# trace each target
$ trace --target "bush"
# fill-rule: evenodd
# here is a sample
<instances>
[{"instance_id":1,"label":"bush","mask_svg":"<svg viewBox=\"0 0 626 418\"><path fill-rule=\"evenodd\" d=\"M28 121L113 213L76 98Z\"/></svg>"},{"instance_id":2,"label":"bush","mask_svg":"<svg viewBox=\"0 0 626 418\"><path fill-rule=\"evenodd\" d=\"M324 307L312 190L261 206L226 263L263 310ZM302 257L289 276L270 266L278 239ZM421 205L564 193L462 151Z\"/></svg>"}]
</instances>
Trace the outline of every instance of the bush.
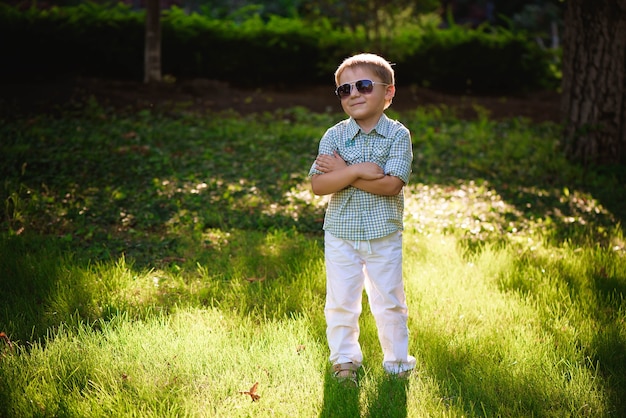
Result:
<instances>
[{"instance_id":1,"label":"bush","mask_svg":"<svg viewBox=\"0 0 626 418\"><path fill-rule=\"evenodd\" d=\"M414 28L396 29L394 34L373 44L362 30L351 31L334 29L325 21L312 22L275 16L266 20L253 16L242 21L220 20L197 14L186 15L181 9L164 10L162 21L162 72L181 78L203 78L216 79L250 87L267 84L280 85L307 80L313 83L332 83L332 74L340 61L353 53L365 51L378 52L396 63L400 84L416 84L451 90L472 90L476 92L529 90L555 86L557 79L550 71L554 66L553 56L523 34L501 29L484 28L477 30L456 26L446 29L429 28L418 30ZM67 76L86 76L141 80L143 73L144 12L137 12L122 4L110 5L85 3L78 6L41 10L33 8L21 11L6 5L0 5L0 36L11 41L0 44L0 55L5 63L0 69L0 76L11 79L41 80Z\"/></svg>"},{"instance_id":2,"label":"bush","mask_svg":"<svg viewBox=\"0 0 626 418\"><path fill-rule=\"evenodd\" d=\"M141 14L131 12L129 8L120 4L116 6L104 6L91 3L85 3L78 6L63 8L55 7L48 10L29 9L25 11L19 11L5 5L0 5L0 38L11 41L0 44L0 54L6 64L2 66L1 75L8 77L47 79L67 75L86 75L131 78L143 74L143 18Z\"/></svg>"},{"instance_id":3,"label":"bush","mask_svg":"<svg viewBox=\"0 0 626 418\"><path fill-rule=\"evenodd\" d=\"M501 29L489 32L486 27L476 30L470 30L457 26L444 30L431 31L421 36L421 46L399 63L412 80L434 88L454 91L465 90L475 90L485 92L512 90L517 91L555 86L556 79L550 72L549 64L554 54L542 49L532 40L528 38L522 33L515 33Z\"/></svg>"}]
</instances>

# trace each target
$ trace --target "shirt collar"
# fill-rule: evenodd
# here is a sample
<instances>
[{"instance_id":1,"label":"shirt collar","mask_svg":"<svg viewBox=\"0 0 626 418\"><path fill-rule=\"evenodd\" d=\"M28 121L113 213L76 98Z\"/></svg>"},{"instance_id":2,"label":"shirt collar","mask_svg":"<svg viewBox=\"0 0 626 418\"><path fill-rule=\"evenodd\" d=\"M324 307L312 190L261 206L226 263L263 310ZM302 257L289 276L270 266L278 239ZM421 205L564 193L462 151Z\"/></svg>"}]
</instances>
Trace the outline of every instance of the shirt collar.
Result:
<instances>
[{"instance_id":1,"label":"shirt collar","mask_svg":"<svg viewBox=\"0 0 626 418\"><path fill-rule=\"evenodd\" d=\"M389 136L391 124L389 118L383 113L376 125L372 131L377 133L385 137ZM354 138L361 130L354 118L350 117L347 128L347 133L349 138Z\"/></svg>"}]
</instances>

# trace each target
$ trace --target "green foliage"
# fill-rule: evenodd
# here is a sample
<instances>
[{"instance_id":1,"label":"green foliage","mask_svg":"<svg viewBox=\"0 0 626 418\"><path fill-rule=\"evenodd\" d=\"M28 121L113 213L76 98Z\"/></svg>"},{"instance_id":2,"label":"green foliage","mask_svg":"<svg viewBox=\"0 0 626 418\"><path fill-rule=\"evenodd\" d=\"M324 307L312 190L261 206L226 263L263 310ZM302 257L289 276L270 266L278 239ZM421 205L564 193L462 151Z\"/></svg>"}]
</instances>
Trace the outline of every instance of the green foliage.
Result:
<instances>
[{"instance_id":1,"label":"green foliage","mask_svg":"<svg viewBox=\"0 0 626 418\"><path fill-rule=\"evenodd\" d=\"M556 86L555 79L548 64L554 57L554 53L540 48L523 33L517 33L504 29L492 29L485 26L474 31L460 26L452 26L445 30L430 30L418 39L419 47L412 47L411 54L399 60L398 65L415 80L423 80L423 84L439 89L458 91L467 91L496 92L540 88L552 88Z\"/></svg>"},{"instance_id":2,"label":"green foliage","mask_svg":"<svg viewBox=\"0 0 626 418\"><path fill-rule=\"evenodd\" d=\"M12 65L5 67L10 76L24 76L44 79L70 74L87 74L116 77L132 77L142 74L143 58L143 17L121 3L113 5L100 5L90 2L85 2L75 6L42 10L31 8L25 11L18 11L6 5L0 5L0 35L4 39L13 39L13 42L3 42L0 51Z\"/></svg>"},{"instance_id":3,"label":"green foliage","mask_svg":"<svg viewBox=\"0 0 626 418\"><path fill-rule=\"evenodd\" d=\"M162 67L165 74L187 78L197 77L217 79L248 86L263 84L285 85L306 80L316 83L326 83L340 61L355 52L370 51L380 53L396 63L402 84L429 85L444 89L482 91L518 91L555 87L558 79L554 73L555 53L541 49L534 41L522 33L485 27L479 30L456 26L446 29L437 29L437 19L415 18L408 14L381 15L382 22L375 29L365 26L351 28L335 28L329 19L306 20L290 17L271 16L262 18L258 13L221 20L196 13L187 14L176 7L164 11L162 19ZM0 69L2 77L43 78L77 75L141 79L143 70L144 12L137 12L124 5L103 5L87 2L76 6L19 12L7 5L0 5L0 37L11 40L0 45L0 53L8 64Z\"/></svg>"},{"instance_id":4,"label":"green foliage","mask_svg":"<svg viewBox=\"0 0 626 418\"><path fill-rule=\"evenodd\" d=\"M59 120L46 118L2 125L3 147L12 158L2 165L7 210L4 219L14 231L24 228L28 230L52 231L81 246L97 245L103 256L136 249L145 256L168 249L174 250L177 244L167 231L174 231L184 225L196 229L237 227L268 230L277 227L296 227L304 231L318 230L322 209L309 205L295 193L287 196L295 183L306 181L302 166L310 165L315 142L323 128L304 125L294 129L291 124L309 118L307 112L287 111L276 121L274 116L251 117L247 123L226 115L209 115L206 119L186 117L173 120L146 112L122 120L93 103L84 116ZM141 243L143 230L162 230L160 240ZM42 216L24 217L27 208L40 212ZM282 145L268 153L277 140ZM242 155L250 155L249 159L238 159ZM129 249L127 239L135 242Z\"/></svg>"}]
</instances>

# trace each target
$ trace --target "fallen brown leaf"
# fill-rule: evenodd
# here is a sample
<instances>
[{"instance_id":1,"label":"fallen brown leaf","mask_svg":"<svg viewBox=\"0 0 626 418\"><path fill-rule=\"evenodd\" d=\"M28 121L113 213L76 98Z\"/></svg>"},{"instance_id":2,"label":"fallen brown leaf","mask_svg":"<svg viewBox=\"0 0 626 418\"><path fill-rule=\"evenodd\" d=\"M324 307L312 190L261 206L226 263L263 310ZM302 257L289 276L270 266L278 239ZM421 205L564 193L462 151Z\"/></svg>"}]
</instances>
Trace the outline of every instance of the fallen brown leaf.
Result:
<instances>
[{"instance_id":1,"label":"fallen brown leaf","mask_svg":"<svg viewBox=\"0 0 626 418\"><path fill-rule=\"evenodd\" d=\"M247 391L239 391L240 394L250 395L252 402L258 401L260 398L260 394L259 396L256 392L258 387L259 382L255 382L255 384Z\"/></svg>"}]
</instances>

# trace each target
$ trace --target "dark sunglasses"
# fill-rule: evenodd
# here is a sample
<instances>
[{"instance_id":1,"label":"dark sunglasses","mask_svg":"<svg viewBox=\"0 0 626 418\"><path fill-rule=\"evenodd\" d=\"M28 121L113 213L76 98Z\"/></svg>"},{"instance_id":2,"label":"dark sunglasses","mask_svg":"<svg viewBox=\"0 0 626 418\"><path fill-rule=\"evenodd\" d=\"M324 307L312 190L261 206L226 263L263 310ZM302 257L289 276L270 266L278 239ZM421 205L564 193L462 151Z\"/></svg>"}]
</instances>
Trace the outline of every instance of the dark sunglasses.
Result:
<instances>
[{"instance_id":1,"label":"dark sunglasses","mask_svg":"<svg viewBox=\"0 0 626 418\"><path fill-rule=\"evenodd\" d=\"M374 85L377 84L388 86L391 84L379 82L375 82L371 80L363 79L365 80L359 80L355 82L351 83L346 83L341 85L336 88L335 92L337 96L341 99L347 98L351 95L352 89L353 84L358 92L362 94L368 94L372 93Z\"/></svg>"}]
</instances>

